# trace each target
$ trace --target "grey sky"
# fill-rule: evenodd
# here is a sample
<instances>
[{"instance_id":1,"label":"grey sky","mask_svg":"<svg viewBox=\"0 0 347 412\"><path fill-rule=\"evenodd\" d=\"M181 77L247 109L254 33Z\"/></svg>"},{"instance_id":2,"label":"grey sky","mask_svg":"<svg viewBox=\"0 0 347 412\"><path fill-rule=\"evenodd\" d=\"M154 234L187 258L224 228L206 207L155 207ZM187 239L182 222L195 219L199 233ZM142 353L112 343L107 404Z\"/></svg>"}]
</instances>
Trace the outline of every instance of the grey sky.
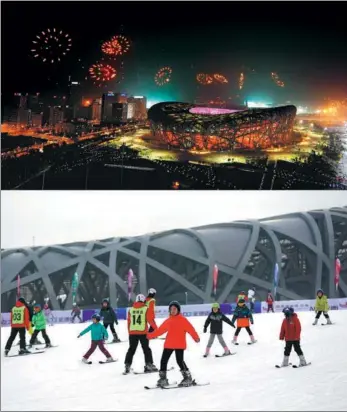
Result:
<instances>
[{"instance_id":1,"label":"grey sky","mask_svg":"<svg viewBox=\"0 0 347 412\"><path fill-rule=\"evenodd\" d=\"M109 191L105 192L95 191L66 192L60 191L7 191L1 193L1 248L32 246L34 236L36 246L106 238L110 237L139 235L151 232L177 228L184 228L206 224L244 219L254 219L298 211L343 206L347 205L347 193L343 191L218 191L170 191L166 192L152 191L139 192L131 191Z\"/></svg>"}]
</instances>

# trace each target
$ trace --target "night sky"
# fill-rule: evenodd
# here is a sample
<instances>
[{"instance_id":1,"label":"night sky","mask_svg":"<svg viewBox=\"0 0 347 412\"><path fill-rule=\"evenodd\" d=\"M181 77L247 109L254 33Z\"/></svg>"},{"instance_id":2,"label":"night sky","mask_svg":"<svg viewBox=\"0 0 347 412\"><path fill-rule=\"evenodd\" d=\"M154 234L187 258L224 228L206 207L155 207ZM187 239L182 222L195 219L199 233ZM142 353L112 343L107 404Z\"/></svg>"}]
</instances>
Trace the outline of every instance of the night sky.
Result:
<instances>
[{"instance_id":1,"label":"night sky","mask_svg":"<svg viewBox=\"0 0 347 412\"><path fill-rule=\"evenodd\" d=\"M6 95L14 92L45 93L64 89L69 73L77 80L82 80L88 73L88 67L102 57L100 46L102 42L121 32L132 41L131 51L124 58L124 80L120 83L108 84L107 89L157 97L189 100L206 91L198 89L195 77L198 72L223 73L229 80L229 85L210 91L211 95L237 95L238 76L242 69L246 74L252 69L256 70L249 77L248 92L257 96L271 89L273 95L285 100L300 99L312 101L326 97L339 98L347 96L347 27L343 2L198 2L82 2L2 2L2 93ZM71 51L62 62L53 66L36 61L30 54L31 42L39 32L50 27L56 27L70 34L73 42ZM161 88L155 86L153 79L156 71L163 66L170 66L173 70L172 84ZM287 86L283 89L274 86L269 77L271 71L276 71ZM96 92L90 80L84 83L85 90ZM120 59L115 65L119 69Z\"/></svg>"}]
</instances>

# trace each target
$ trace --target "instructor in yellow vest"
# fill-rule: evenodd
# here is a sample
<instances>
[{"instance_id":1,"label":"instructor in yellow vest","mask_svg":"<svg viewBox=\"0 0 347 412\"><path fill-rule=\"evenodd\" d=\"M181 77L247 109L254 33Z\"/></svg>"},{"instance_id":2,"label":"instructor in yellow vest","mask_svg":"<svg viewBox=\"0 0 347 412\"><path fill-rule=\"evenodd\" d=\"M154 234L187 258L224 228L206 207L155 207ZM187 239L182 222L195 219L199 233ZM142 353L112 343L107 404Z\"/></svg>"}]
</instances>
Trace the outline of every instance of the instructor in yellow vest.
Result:
<instances>
[{"instance_id":1,"label":"instructor in yellow vest","mask_svg":"<svg viewBox=\"0 0 347 412\"><path fill-rule=\"evenodd\" d=\"M150 316L153 318L153 322L155 326L154 330L151 325L148 332L151 333L157 328L157 326L155 322L155 309L156 301L155 297L156 295L156 291L154 288L150 288L148 291L148 295L146 299L146 304L149 310L150 314Z\"/></svg>"}]
</instances>

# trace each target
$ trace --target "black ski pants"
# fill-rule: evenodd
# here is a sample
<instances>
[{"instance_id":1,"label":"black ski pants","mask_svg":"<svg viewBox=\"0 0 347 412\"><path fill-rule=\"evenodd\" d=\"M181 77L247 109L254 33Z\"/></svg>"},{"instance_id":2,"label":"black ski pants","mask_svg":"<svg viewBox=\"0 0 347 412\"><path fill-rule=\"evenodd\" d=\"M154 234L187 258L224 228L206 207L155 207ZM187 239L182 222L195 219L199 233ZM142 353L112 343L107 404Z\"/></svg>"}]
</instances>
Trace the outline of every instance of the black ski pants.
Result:
<instances>
[{"instance_id":1,"label":"black ski pants","mask_svg":"<svg viewBox=\"0 0 347 412\"><path fill-rule=\"evenodd\" d=\"M126 355L125 360L125 364L127 365L131 365L137 348L139 343L141 344L145 359L145 364L153 364L153 359L152 352L149 346L149 340L148 340L146 335L143 335L139 334L137 335L129 335L129 348Z\"/></svg>"},{"instance_id":2,"label":"black ski pants","mask_svg":"<svg viewBox=\"0 0 347 412\"><path fill-rule=\"evenodd\" d=\"M80 321L81 324L83 322L80 314L75 314L75 312L72 316L71 322L74 323L75 318L77 317Z\"/></svg>"},{"instance_id":3,"label":"black ski pants","mask_svg":"<svg viewBox=\"0 0 347 412\"><path fill-rule=\"evenodd\" d=\"M177 363L180 368L181 371L186 371L189 369L184 361L184 350L182 349L166 349L166 347L163 351L160 364L160 371L167 371L167 368L168 362L173 352L175 352L176 360Z\"/></svg>"},{"instance_id":4,"label":"black ski pants","mask_svg":"<svg viewBox=\"0 0 347 412\"><path fill-rule=\"evenodd\" d=\"M11 332L5 347L5 350L10 350L15 339L17 335L18 334L19 334L20 342L20 349L24 349L26 348L26 344L25 340L26 328L24 327L20 327L22 328L11 328Z\"/></svg>"},{"instance_id":5,"label":"black ski pants","mask_svg":"<svg viewBox=\"0 0 347 412\"><path fill-rule=\"evenodd\" d=\"M329 316L327 312L319 311L318 311L315 318L318 319L319 319L322 313L323 313L324 317L327 319L329 319Z\"/></svg>"},{"instance_id":6,"label":"black ski pants","mask_svg":"<svg viewBox=\"0 0 347 412\"><path fill-rule=\"evenodd\" d=\"M303 354L300 344L300 341L286 341L286 343L284 351L284 356L288 356L289 357L292 349L294 346L294 349L298 356L304 355Z\"/></svg>"},{"instance_id":7,"label":"black ski pants","mask_svg":"<svg viewBox=\"0 0 347 412\"><path fill-rule=\"evenodd\" d=\"M46 332L46 329L38 330L36 328L32 335L29 342L30 345L33 345L35 342L39 333L41 332L42 334L42 336L46 344L50 344L51 343L49 338Z\"/></svg>"},{"instance_id":8,"label":"black ski pants","mask_svg":"<svg viewBox=\"0 0 347 412\"><path fill-rule=\"evenodd\" d=\"M270 309L274 314L274 311L273 304L268 304L267 314L268 313L270 312Z\"/></svg>"},{"instance_id":9,"label":"black ski pants","mask_svg":"<svg viewBox=\"0 0 347 412\"><path fill-rule=\"evenodd\" d=\"M242 328L238 327L237 326L235 333L234 337L235 336L238 336ZM249 336L252 336L253 334L249 326L244 328L246 329L247 333L248 331Z\"/></svg>"},{"instance_id":10,"label":"black ski pants","mask_svg":"<svg viewBox=\"0 0 347 412\"><path fill-rule=\"evenodd\" d=\"M115 328L113 323L106 323L104 322L103 324L106 330L107 330L108 326L109 326L112 333L115 338L118 338Z\"/></svg>"}]
</instances>

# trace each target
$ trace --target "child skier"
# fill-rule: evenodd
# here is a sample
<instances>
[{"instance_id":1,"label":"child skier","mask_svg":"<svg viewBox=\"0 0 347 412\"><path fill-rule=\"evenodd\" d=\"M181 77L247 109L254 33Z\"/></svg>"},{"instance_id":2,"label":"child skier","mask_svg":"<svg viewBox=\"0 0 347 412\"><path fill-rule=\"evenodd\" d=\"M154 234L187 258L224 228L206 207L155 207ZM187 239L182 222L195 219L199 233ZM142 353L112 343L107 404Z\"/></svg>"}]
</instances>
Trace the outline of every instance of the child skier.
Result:
<instances>
[{"instance_id":1,"label":"child skier","mask_svg":"<svg viewBox=\"0 0 347 412\"><path fill-rule=\"evenodd\" d=\"M245 301L247 301L248 297L247 299L247 293L246 295L245 291L241 291L239 294L238 296L237 294L236 302L237 304L239 300L242 299Z\"/></svg>"},{"instance_id":2,"label":"child skier","mask_svg":"<svg viewBox=\"0 0 347 412\"><path fill-rule=\"evenodd\" d=\"M53 326L53 320L51 310L51 308L48 302L47 300L43 306L44 313L47 321L48 321L50 326Z\"/></svg>"},{"instance_id":3,"label":"child skier","mask_svg":"<svg viewBox=\"0 0 347 412\"><path fill-rule=\"evenodd\" d=\"M274 299L270 290L269 289L267 296L266 302L268 306L267 312L268 314L271 309L272 313L274 313L274 309L273 307L274 303Z\"/></svg>"},{"instance_id":4,"label":"child skier","mask_svg":"<svg viewBox=\"0 0 347 412\"><path fill-rule=\"evenodd\" d=\"M30 326L30 320L29 311L26 306L24 298L19 298L14 307L12 308L10 316L11 322L11 332L7 342L5 346L5 356L7 356L18 333L19 333L20 343L20 347L19 354L22 355L30 353L26 348L25 336L26 330L29 330Z\"/></svg>"},{"instance_id":5,"label":"child skier","mask_svg":"<svg viewBox=\"0 0 347 412\"><path fill-rule=\"evenodd\" d=\"M114 360L110 354L107 350L104 345L104 340L108 338L108 334L104 326L100 322L100 317L97 313L92 316L92 324L82 331L78 336L79 338L91 330L91 337L92 339L90 348L83 357L82 360L83 363L89 363L88 360L91 355L96 349L98 346L101 351L106 357L106 362L113 362Z\"/></svg>"},{"instance_id":6,"label":"child skier","mask_svg":"<svg viewBox=\"0 0 347 412\"><path fill-rule=\"evenodd\" d=\"M33 325L35 329L33 333L29 342L29 347L31 347L35 344L38 334L41 332L44 340L46 344L45 348L49 348L52 346L49 338L46 332L46 319L44 314L42 310L41 309L41 305L39 304L35 304L34 307L34 314L32 320L32 325Z\"/></svg>"},{"instance_id":7,"label":"child skier","mask_svg":"<svg viewBox=\"0 0 347 412\"><path fill-rule=\"evenodd\" d=\"M107 329L109 325L113 336L113 343L117 343L121 342L118 336L114 327L114 322L117 326L118 324L118 320L115 312L111 306L109 300L105 298L102 302L102 306L99 314L102 319L103 317L103 324L106 330L108 330Z\"/></svg>"},{"instance_id":8,"label":"child skier","mask_svg":"<svg viewBox=\"0 0 347 412\"><path fill-rule=\"evenodd\" d=\"M155 329L155 326L152 315L146 304L146 297L142 294L136 295L136 300L132 307L128 310L128 316L127 320L129 337L129 347L125 359L125 369L124 374L130 373L130 369L139 341L141 344L145 359L145 363L144 372L146 373L157 372L158 370L153 363L153 359L152 352L149 346L149 342L147 338L148 328L148 324Z\"/></svg>"},{"instance_id":9,"label":"child skier","mask_svg":"<svg viewBox=\"0 0 347 412\"><path fill-rule=\"evenodd\" d=\"M251 340L250 344L256 343L254 336L250 328L250 322L253 326L253 322L254 323L252 314L250 310L246 305L244 299L240 299L237 304L234 313L232 320L232 327L237 319L237 328L235 332L234 337L232 341L233 344L238 345L237 340L240 332L242 328L246 329L249 335Z\"/></svg>"},{"instance_id":10,"label":"child skier","mask_svg":"<svg viewBox=\"0 0 347 412\"><path fill-rule=\"evenodd\" d=\"M81 315L81 310L76 303L73 303L73 306L71 314L72 318L71 319L71 323L75 323L74 322L75 319L77 316L80 321L81 324L83 322L80 315Z\"/></svg>"},{"instance_id":11,"label":"child skier","mask_svg":"<svg viewBox=\"0 0 347 412\"><path fill-rule=\"evenodd\" d=\"M250 309L252 312L252 313L254 312L255 296L255 289L256 291L255 287L252 287L252 288L248 290L248 300L250 304Z\"/></svg>"},{"instance_id":12,"label":"child skier","mask_svg":"<svg viewBox=\"0 0 347 412\"><path fill-rule=\"evenodd\" d=\"M332 323L328 314L328 312L330 309L327 297L324 293L322 289L317 290L317 295L315 304L315 308L316 316L313 325L317 325L319 319L322 313L326 319L328 325L331 325Z\"/></svg>"},{"instance_id":13,"label":"child skier","mask_svg":"<svg viewBox=\"0 0 347 412\"><path fill-rule=\"evenodd\" d=\"M307 364L304 355L300 346L301 325L297 315L292 307L286 307L283 311L285 318L282 323L279 340L285 340L286 342L283 361L281 366L286 368L289 364L289 357L293 346L295 351L299 357L300 361L300 366L306 366Z\"/></svg>"},{"instance_id":14,"label":"child skier","mask_svg":"<svg viewBox=\"0 0 347 412\"><path fill-rule=\"evenodd\" d=\"M174 301L169 304L169 309L170 317L164 321L160 327L153 332L147 335L148 339L152 339L161 335L167 332L164 345L164 349L162 354L159 375L159 380L156 382L158 387L168 386L167 371L167 364L173 352L175 352L177 363L184 378L178 386L190 386L194 384L191 374L184 360L184 352L187 346L186 339L186 335L188 332L197 343L201 341L200 340L199 336L194 328L187 318L182 315L180 304L176 301Z\"/></svg>"},{"instance_id":15,"label":"child skier","mask_svg":"<svg viewBox=\"0 0 347 412\"><path fill-rule=\"evenodd\" d=\"M228 347L223 338L223 321L227 323L235 328L231 321L221 312L219 303L213 303L211 312L208 316L205 322L203 332L206 333L209 325L210 325L210 335L205 352L204 357L208 357L211 348L216 336L217 336L219 342L223 348L224 352L223 356L227 356L230 355L230 351Z\"/></svg>"}]
</instances>

